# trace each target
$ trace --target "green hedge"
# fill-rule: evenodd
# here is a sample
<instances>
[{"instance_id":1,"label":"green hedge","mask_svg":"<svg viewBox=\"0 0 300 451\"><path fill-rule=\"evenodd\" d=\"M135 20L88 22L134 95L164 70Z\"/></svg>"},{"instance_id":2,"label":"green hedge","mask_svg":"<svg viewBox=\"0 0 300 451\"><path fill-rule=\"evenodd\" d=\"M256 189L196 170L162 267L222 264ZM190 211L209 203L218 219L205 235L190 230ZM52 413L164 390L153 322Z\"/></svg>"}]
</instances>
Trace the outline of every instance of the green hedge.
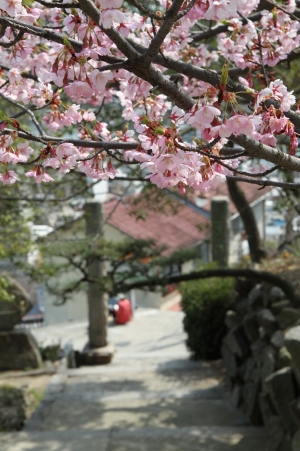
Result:
<instances>
[{"instance_id":1,"label":"green hedge","mask_svg":"<svg viewBox=\"0 0 300 451\"><path fill-rule=\"evenodd\" d=\"M229 278L211 278L181 283L180 288L182 296L182 308L185 314L184 321L184 329L188 336L186 343L191 352L194 359L217 359L221 357L220 350L222 339L226 332L224 321L226 311L232 307L233 301L232 295L234 284L234 280Z\"/></svg>"}]
</instances>

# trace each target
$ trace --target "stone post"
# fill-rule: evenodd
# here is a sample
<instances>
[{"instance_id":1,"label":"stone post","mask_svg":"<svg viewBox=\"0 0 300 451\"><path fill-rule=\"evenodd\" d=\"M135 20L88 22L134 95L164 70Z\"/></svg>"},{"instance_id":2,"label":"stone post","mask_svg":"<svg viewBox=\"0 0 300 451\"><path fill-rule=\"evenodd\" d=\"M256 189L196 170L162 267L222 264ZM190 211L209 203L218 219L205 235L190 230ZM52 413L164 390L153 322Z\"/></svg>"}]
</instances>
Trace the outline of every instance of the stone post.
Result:
<instances>
[{"instance_id":1,"label":"stone post","mask_svg":"<svg viewBox=\"0 0 300 451\"><path fill-rule=\"evenodd\" d=\"M88 293L89 329L88 327L89 342L82 355L84 364L95 364L110 363L113 353L112 348L108 346L107 339L108 294L101 291L97 283L89 282ZM86 235L92 239L99 237L103 234L103 225L104 219L103 204L96 201L92 201L85 204L86 230ZM105 264L99 260L96 260L88 266L88 273L90 277L100 280L106 275Z\"/></svg>"},{"instance_id":2,"label":"stone post","mask_svg":"<svg viewBox=\"0 0 300 451\"><path fill-rule=\"evenodd\" d=\"M229 200L227 196L216 196L212 198L211 205L211 231L212 253L212 257L213 261L218 263L219 266L224 267L228 266L229 254Z\"/></svg>"}]
</instances>

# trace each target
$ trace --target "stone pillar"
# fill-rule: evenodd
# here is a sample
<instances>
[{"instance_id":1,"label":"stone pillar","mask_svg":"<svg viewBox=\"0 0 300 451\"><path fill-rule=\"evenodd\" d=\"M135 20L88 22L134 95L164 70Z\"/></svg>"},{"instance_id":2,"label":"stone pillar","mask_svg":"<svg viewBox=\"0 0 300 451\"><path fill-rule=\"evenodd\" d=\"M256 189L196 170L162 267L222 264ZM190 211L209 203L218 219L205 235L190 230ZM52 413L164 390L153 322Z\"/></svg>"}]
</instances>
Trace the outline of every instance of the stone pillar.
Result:
<instances>
[{"instance_id":1,"label":"stone pillar","mask_svg":"<svg viewBox=\"0 0 300 451\"><path fill-rule=\"evenodd\" d=\"M89 282L88 291L89 329L88 327L89 342L82 355L84 364L95 364L110 363L113 353L112 349L107 342L107 328L108 306L108 294L102 291L97 283ZM97 201L85 203L86 231L87 238L95 239L102 236L103 232L103 225L104 219L103 204ZM88 266L88 273L90 277L100 280L106 275L105 264L99 260L95 260Z\"/></svg>"},{"instance_id":2,"label":"stone pillar","mask_svg":"<svg viewBox=\"0 0 300 451\"><path fill-rule=\"evenodd\" d=\"M229 254L229 200L227 196L216 196L212 198L211 205L211 233L212 253L212 257L213 261L218 263L219 266L224 267L228 266Z\"/></svg>"}]
</instances>

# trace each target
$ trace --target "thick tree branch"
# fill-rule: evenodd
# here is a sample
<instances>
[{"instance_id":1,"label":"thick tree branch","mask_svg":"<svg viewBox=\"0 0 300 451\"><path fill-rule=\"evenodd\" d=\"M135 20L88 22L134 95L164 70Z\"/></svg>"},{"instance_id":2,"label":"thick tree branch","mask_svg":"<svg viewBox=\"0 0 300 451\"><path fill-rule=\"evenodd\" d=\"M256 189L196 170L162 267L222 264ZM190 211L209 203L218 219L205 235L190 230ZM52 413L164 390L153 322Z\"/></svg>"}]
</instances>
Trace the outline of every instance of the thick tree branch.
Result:
<instances>
[{"instance_id":1,"label":"thick tree branch","mask_svg":"<svg viewBox=\"0 0 300 451\"><path fill-rule=\"evenodd\" d=\"M171 6L168 10L165 16L164 21L152 40L148 48L143 56L143 61L146 66L149 66L153 60L153 59L158 52L166 37L169 33L174 24L177 19L178 14L184 1L185 0L174 0Z\"/></svg>"},{"instance_id":2,"label":"thick tree branch","mask_svg":"<svg viewBox=\"0 0 300 451\"><path fill-rule=\"evenodd\" d=\"M229 140L241 146L248 152L249 156L256 157L268 161L287 169L294 171L300 172L300 159L294 156L289 155L279 150L263 144L251 138L244 135L237 136L230 136Z\"/></svg>"},{"instance_id":3,"label":"thick tree branch","mask_svg":"<svg viewBox=\"0 0 300 451\"><path fill-rule=\"evenodd\" d=\"M212 269L194 272L188 274L184 274L162 278L153 278L148 280L135 282L126 284L121 288L127 291L134 288L162 286L179 282L215 277L243 277L265 282L275 285L282 289L294 307L300 307L300 297L296 294L292 285L286 280L277 275L264 271L257 271L250 269L220 268L217 269Z\"/></svg>"},{"instance_id":4,"label":"thick tree branch","mask_svg":"<svg viewBox=\"0 0 300 451\"><path fill-rule=\"evenodd\" d=\"M133 61L140 59L140 55L122 35L118 31L113 28L104 28L99 25L101 29L115 44L120 51L129 59ZM101 14L95 5L91 0L79 0L79 4L81 8L82 12L89 16L96 24L100 23Z\"/></svg>"}]
</instances>

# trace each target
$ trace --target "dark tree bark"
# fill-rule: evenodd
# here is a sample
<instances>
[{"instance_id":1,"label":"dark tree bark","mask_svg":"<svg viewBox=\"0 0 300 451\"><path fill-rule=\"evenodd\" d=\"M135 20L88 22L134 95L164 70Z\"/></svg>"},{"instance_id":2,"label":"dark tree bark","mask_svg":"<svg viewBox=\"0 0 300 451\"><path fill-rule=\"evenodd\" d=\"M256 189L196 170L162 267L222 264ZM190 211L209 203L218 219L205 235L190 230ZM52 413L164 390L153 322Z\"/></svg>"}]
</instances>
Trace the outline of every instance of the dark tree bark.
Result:
<instances>
[{"instance_id":1,"label":"dark tree bark","mask_svg":"<svg viewBox=\"0 0 300 451\"><path fill-rule=\"evenodd\" d=\"M227 180L227 184L230 196L240 215L243 222L246 233L247 239L248 240L251 259L254 263L259 263L267 255L262 245L255 217L253 212L242 190L238 185L236 181L232 180Z\"/></svg>"}]
</instances>

